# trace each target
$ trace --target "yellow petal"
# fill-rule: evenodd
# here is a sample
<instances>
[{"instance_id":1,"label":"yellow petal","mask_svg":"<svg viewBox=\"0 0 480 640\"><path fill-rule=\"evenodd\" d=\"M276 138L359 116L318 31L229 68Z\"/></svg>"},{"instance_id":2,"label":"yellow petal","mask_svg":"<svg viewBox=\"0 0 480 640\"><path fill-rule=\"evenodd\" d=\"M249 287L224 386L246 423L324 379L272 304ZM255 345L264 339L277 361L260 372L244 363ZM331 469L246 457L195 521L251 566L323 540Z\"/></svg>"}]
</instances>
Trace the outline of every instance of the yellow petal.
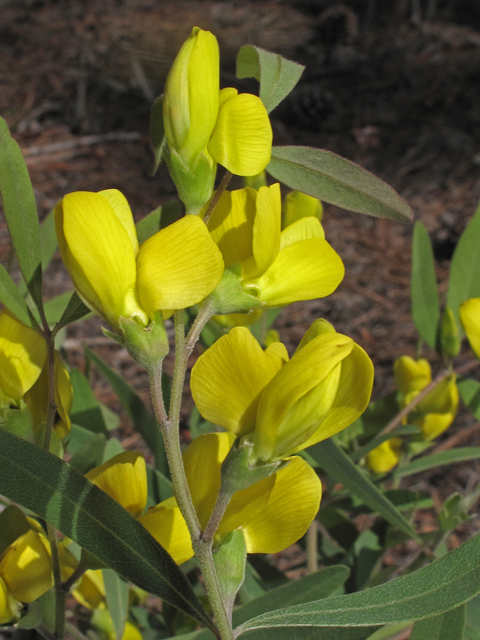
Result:
<instances>
[{"instance_id":1,"label":"yellow petal","mask_svg":"<svg viewBox=\"0 0 480 640\"><path fill-rule=\"evenodd\" d=\"M6 397L18 402L33 385L40 375L47 354L45 341L37 332L23 324L5 308L0 313L0 389Z\"/></svg>"},{"instance_id":2,"label":"yellow petal","mask_svg":"<svg viewBox=\"0 0 480 640\"><path fill-rule=\"evenodd\" d=\"M272 264L277 256L280 248L281 218L281 201L280 186L278 182L269 187L261 187L258 191L256 203L256 212L253 230L253 253L258 271L259 276L263 274Z\"/></svg>"},{"instance_id":3,"label":"yellow petal","mask_svg":"<svg viewBox=\"0 0 480 640\"><path fill-rule=\"evenodd\" d=\"M18 608L15 601L11 593L10 593L1 577L0 578L0 625L5 624L15 619Z\"/></svg>"},{"instance_id":4,"label":"yellow petal","mask_svg":"<svg viewBox=\"0 0 480 640\"><path fill-rule=\"evenodd\" d=\"M463 303L460 308L460 318L463 326L466 333L472 349L479 359L480 357L480 298L473 298Z\"/></svg>"},{"instance_id":5,"label":"yellow petal","mask_svg":"<svg viewBox=\"0 0 480 640\"><path fill-rule=\"evenodd\" d=\"M294 543L303 536L318 512L322 492L320 480L312 468L302 459L298 457L292 457L288 465L275 474L275 483L266 508L254 518L243 525L243 529L248 553L277 553Z\"/></svg>"},{"instance_id":6,"label":"yellow petal","mask_svg":"<svg viewBox=\"0 0 480 640\"><path fill-rule=\"evenodd\" d=\"M226 268L236 262L244 262L253 255L253 228L255 216L257 192L250 188L244 188L232 192L226 191L221 196L207 225L213 240L221 251ZM208 204L204 206L203 214L206 210Z\"/></svg>"},{"instance_id":7,"label":"yellow petal","mask_svg":"<svg viewBox=\"0 0 480 640\"><path fill-rule=\"evenodd\" d=\"M276 371L279 371L284 364L289 361L289 356L286 348L284 344L278 341L270 343L265 350L265 355L269 358L274 362Z\"/></svg>"},{"instance_id":8,"label":"yellow petal","mask_svg":"<svg viewBox=\"0 0 480 640\"><path fill-rule=\"evenodd\" d=\"M14 597L22 602L29 603L37 599L52 587L53 583L52 564L49 544L44 535L29 530L8 547L0 559L0 575L3 579L7 587Z\"/></svg>"},{"instance_id":9,"label":"yellow petal","mask_svg":"<svg viewBox=\"0 0 480 640\"><path fill-rule=\"evenodd\" d=\"M122 505L125 509L135 517L139 517L145 508L147 500L147 481L145 461L141 453L133 451L125 451L115 456L100 466L93 469L86 474L86 478L92 482Z\"/></svg>"},{"instance_id":10,"label":"yellow petal","mask_svg":"<svg viewBox=\"0 0 480 640\"><path fill-rule=\"evenodd\" d=\"M414 360L411 356L402 356L394 362L394 374L396 384L400 391L405 395L413 391L419 391L426 387L431 381L431 370L429 362L425 359Z\"/></svg>"},{"instance_id":11,"label":"yellow petal","mask_svg":"<svg viewBox=\"0 0 480 640\"><path fill-rule=\"evenodd\" d=\"M242 326L245 327L250 326L259 320L264 313L261 308L257 308L248 313L237 313L218 316L213 316L214 320L219 323L222 327L231 328L238 326Z\"/></svg>"},{"instance_id":12,"label":"yellow petal","mask_svg":"<svg viewBox=\"0 0 480 640\"><path fill-rule=\"evenodd\" d=\"M88 570L81 578L78 583L77 587L72 593L76 600L82 605L90 609L96 609L104 604L106 599L103 575L101 570Z\"/></svg>"},{"instance_id":13,"label":"yellow petal","mask_svg":"<svg viewBox=\"0 0 480 640\"><path fill-rule=\"evenodd\" d=\"M386 473L395 467L398 462L402 440L399 438L393 438L388 440L369 452L367 460L369 468L375 473Z\"/></svg>"},{"instance_id":14,"label":"yellow petal","mask_svg":"<svg viewBox=\"0 0 480 640\"><path fill-rule=\"evenodd\" d=\"M127 200L123 194L118 189L110 189L98 192L102 197L106 198L120 222L122 223L132 244L135 256L138 254L139 247L135 224L133 218L132 212Z\"/></svg>"},{"instance_id":15,"label":"yellow petal","mask_svg":"<svg viewBox=\"0 0 480 640\"><path fill-rule=\"evenodd\" d=\"M442 380L418 405L417 408L422 414L435 413L456 413L459 401L459 393L456 384L456 376L453 374Z\"/></svg>"},{"instance_id":16,"label":"yellow petal","mask_svg":"<svg viewBox=\"0 0 480 640\"><path fill-rule=\"evenodd\" d=\"M281 364L278 359L267 356L247 328L238 327L231 330L228 335L223 336L198 359L192 370L191 379L192 394L197 407L204 418L233 432L238 436L242 436L254 429L258 403L261 393L273 377Z\"/></svg>"},{"instance_id":17,"label":"yellow petal","mask_svg":"<svg viewBox=\"0 0 480 640\"><path fill-rule=\"evenodd\" d=\"M190 535L185 521L176 503L175 498L171 498L148 510L139 520L142 524L150 533L172 557L177 564L181 564L194 556Z\"/></svg>"},{"instance_id":18,"label":"yellow petal","mask_svg":"<svg viewBox=\"0 0 480 640\"><path fill-rule=\"evenodd\" d=\"M54 428L59 438L62 439L67 436L71 428L71 422L69 414L72 406L73 396L73 392L68 373L60 357L59 352L55 351L54 369L55 387L55 401L57 408L54 425ZM48 362L46 361L42 370L41 374L34 385L24 396L24 400L33 417L33 428L35 432L46 419L47 415L48 401Z\"/></svg>"},{"instance_id":19,"label":"yellow petal","mask_svg":"<svg viewBox=\"0 0 480 640\"><path fill-rule=\"evenodd\" d=\"M452 423L455 417L456 413L430 413L422 417L412 421L412 424L421 428L423 440L428 442L434 439L443 433Z\"/></svg>"},{"instance_id":20,"label":"yellow petal","mask_svg":"<svg viewBox=\"0 0 480 640\"><path fill-rule=\"evenodd\" d=\"M137 299L135 253L128 233L107 199L99 194L87 192L77 192L67 195L63 200L63 205L58 205L55 210L55 220L61 255L79 294L87 305L98 312L114 327L118 327L118 317L138 317L143 324L147 324L148 320Z\"/></svg>"},{"instance_id":21,"label":"yellow petal","mask_svg":"<svg viewBox=\"0 0 480 640\"><path fill-rule=\"evenodd\" d=\"M227 99L219 109L217 121L212 136L208 145L208 150L214 160L236 175L247 176L253 176L264 170L270 160L272 141L272 130L266 109L259 98L250 94L241 94Z\"/></svg>"},{"instance_id":22,"label":"yellow petal","mask_svg":"<svg viewBox=\"0 0 480 640\"><path fill-rule=\"evenodd\" d=\"M323 207L321 202L316 198L310 196L298 191L292 191L285 197L282 209L283 211L283 228L287 227L293 223L303 218L314 217L320 221L323 216Z\"/></svg>"},{"instance_id":23,"label":"yellow petal","mask_svg":"<svg viewBox=\"0 0 480 640\"><path fill-rule=\"evenodd\" d=\"M252 485L247 489L236 492L232 498L219 525L216 535L221 536L231 532L257 516L266 508L268 502L275 483L275 474L267 478Z\"/></svg>"},{"instance_id":24,"label":"yellow petal","mask_svg":"<svg viewBox=\"0 0 480 640\"><path fill-rule=\"evenodd\" d=\"M58 542L58 551L60 566L61 578L63 582L67 580L72 575L74 571L78 566L79 562L76 558L68 549L63 542Z\"/></svg>"},{"instance_id":25,"label":"yellow petal","mask_svg":"<svg viewBox=\"0 0 480 640\"><path fill-rule=\"evenodd\" d=\"M314 339L302 348L278 373L268 385L262 395L259 403L257 415L257 426L254 433L255 453L260 460L270 460L274 454L278 430L288 411L294 404L325 379L338 363L342 361L354 348L355 343L349 338L340 334L323 334ZM292 430L299 425L291 425Z\"/></svg>"},{"instance_id":26,"label":"yellow petal","mask_svg":"<svg viewBox=\"0 0 480 640\"><path fill-rule=\"evenodd\" d=\"M297 352L301 349L312 340L318 336L327 333L336 333L335 329L331 323L322 318L323 319L318 319L313 322L303 337L297 348Z\"/></svg>"},{"instance_id":27,"label":"yellow petal","mask_svg":"<svg viewBox=\"0 0 480 640\"><path fill-rule=\"evenodd\" d=\"M281 237L280 250L297 243L303 241L313 238L325 238L323 227L317 218L311 217L307 217L294 222L281 232Z\"/></svg>"},{"instance_id":28,"label":"yellow petal","mask_svg":"<svg viewBox=\"0 0 480 640\"><path fill-rule=\"evenodd\" d=\"M326 296L332 293L340 283L344 275L344 266L339 256L323 238L313 238L305 241L298 242L281 250L271 267L258 279L244 281L243 286L247 289L252 288L257 291L258 297L269 307L281 306L300 300L307 300Z\"/></svg>"},{"instance_id":29,"label":"yellow petal","mask_svg":"<svg viewBox=\"0 0 480 640\"><path fill-rule=\"evenodd\" d=\"M369 403L373 386L374 370L372 362L364 350L359 345L355 344L353 350L341 363L341 375L335 400L329 412L317 430L304 444L293 451L295 453L328 438L344 429L355 421L365 410Z\"/></svg>"},{"instance_id":30,"label":"yellow petal","mask_svg":"<svg viewBox=\"0 0 480 640\"><path fill-rule=\"evenodd\" d=\"M209 234L206 226L198 216L188 215L163 229L147 240L141 247L137 258L139 295L143 307L152 319L156 311L163 309L181 309L198 303L210 294L219 282L223 273L224 265L221 254Z\"/></svg>"}]
</instances>

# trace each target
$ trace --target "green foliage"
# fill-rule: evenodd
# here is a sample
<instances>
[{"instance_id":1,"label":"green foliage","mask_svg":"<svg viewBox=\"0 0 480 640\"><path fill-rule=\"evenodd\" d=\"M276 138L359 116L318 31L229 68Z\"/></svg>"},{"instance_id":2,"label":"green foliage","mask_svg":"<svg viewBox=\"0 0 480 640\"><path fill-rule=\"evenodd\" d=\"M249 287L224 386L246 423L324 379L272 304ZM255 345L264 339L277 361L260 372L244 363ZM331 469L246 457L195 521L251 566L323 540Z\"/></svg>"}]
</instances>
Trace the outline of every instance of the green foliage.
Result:
<instances>
[{"instance_id":1,"label":"green foliage","mask_svg":"<svg viewBox=\"0 0 480 640\"><path fill-rule=\"evenodd\" d=\"M20 320L26 325L34 328L38 326L34 319L24 299L6 269L0 263L0 302L6 307Z\"/></svg>"},{"instance_id":2,"label":"green foliage","mask_svg":"<svg viewBox=\"0 0 480 640\"><path fill-rule=\"evenodd\" d=\"M56 331L83 318L91 313L89 308L84 304L76 292L73 292L64 311L55 327Z\"/></svg>"},{"instance_id":3,"label":"green foliage","mask_svg":"<svg viewBox=\"0 0 480 640\"><path fill-rule=\"evenodd\" d=\"M415 460L398 469L394 473L394 477L399 478L404 477L441 466L480 458L480 447L463 447L444 451L424 457Z\"/></svg>"},{"instance_id":4,"label":"green foliage","mask_svg":"<svg viewBox=\"0 0 480 640\"><path fill-rule=\"evenodd\" d=\"M388 185L358 165L331 152L325 150L299 146L287 146L283 147L273 147L271 160L266 169L276 179L282 182L292 189L298 190L324 201L353 211L405 222L413 218L413 214L408 204Z\"/></svg>"},{"instance_id":5,"label":"green foliage","mask_svg":"<svg viewBox=\"0 0 480 640\"><path fill-rule=\"evenodd\" d=\"M172 201L161 206L151 212L137 223L136 226L138 241L140 245L160 230L179 220L183 212L183 206L178 201Z\"/></svg>"},{"instance_id":6,"label":"green foliage","mask_svg":"<svg viewBox=\"0 0 480 640\"><path fill-rule=\"evenodd\" d=\"M433 251L428 233L421 221L417 221L414 228L412 251L411 301L412 316L421 338L433 349L437 348L440 314L439 299L435 271Z\"/></svg>"},{"instance_id":7,"label":"green foliage","mask_svg":"<svg viewBox=\"0 0 480 640\"><path fill-rule=\"evenodd\" d=\"M153 178L161 163L164 150L166 146L166 140L163 119L163 95L162 95L155 99L152 105L150 120L150 134L152 146L154 154L154 164L150 174Z\"/></svg>"},{"instance_id":8,"label":"green foliage","mask_svg":"<svg viewBox=\"0 0 480 640\"><path fill-rule=\"evenodd\" d=\"M465 604L456 609L437 616L416 622L413 627L412 632L410 636L410 640L424 640L427 638L430 640L461 640L465 625Z\"/></svg>"},{"instance_id":9,"label":"green foliage","mask_svg":"<svg viewBox=\"0 0 480 640\"><path fill-rule=\"evenodd\" d=\"M476 419L480 421L480 383L475 380L465 378L460 380L457 385L459 390L460 396L463 402Z\"/></svg>"},{"instance_id":10,"label":"green foliage","mask_svg":"<svg viewBox=\"0 0 480 640\"><path fill-rule=\"evenodd\" d=\"M129 584L119 576L111 569L103 569L102 572L104 581L107 606L111 616L114 625L116 636L116 640L121 640L125 629L125 624L128 616L129 602Z\"/></svg>"}]
</instances>

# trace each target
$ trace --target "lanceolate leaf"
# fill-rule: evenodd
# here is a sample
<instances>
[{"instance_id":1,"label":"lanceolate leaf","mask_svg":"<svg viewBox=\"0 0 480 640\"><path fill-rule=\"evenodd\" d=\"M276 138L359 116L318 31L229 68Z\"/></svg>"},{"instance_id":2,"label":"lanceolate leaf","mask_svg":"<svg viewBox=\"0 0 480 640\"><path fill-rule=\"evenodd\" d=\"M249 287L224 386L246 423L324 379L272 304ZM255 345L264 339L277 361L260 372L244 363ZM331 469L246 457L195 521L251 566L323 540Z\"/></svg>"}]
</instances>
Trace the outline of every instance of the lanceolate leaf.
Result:
<instances>
[{"instance_id":1,"label":"lanceolate leaf","mask_svg":"<svg viewBox=\"0 0 480 640\"><path fill-rule=\"evenodd\" d=\"M409 206L389 185L358 165L329 151L300 146L286 146L284 147L273 147L271 160L266 169L273 177L293 189L298 190L324 201L346 209L379 217L389 218L404 222L413 219L413 212Z\"/></svg>"},{"instance_id":2,"label":"lanceolate leaf","mask_svg":"<svg viewBox=\"0 0 480 640\"><path fill-rule=\"evenodd\" d=\"M480 383L472 379L461 379L457 384L462 400L478 421L480 421Z\"/></svg>"},{"instance_id":3,"label":"lanceolate leaf","mask_svg":"<svg viewBox=\"0 0 480 640\"><path fill-rule=\"evenodd\" d=\"M104 581L107 605L109 611L114 625L116 636L116 640L121 640L123 635L128 614L129 602L129 586L127 582L121 578L111 569L104 569L102 572Z\"/></svg>"},{"instance_id":4,"label":"lanceolate leaf","mask_svg":"<svg viewBox=\"0 0 480 640\"><path fill-rule=\"evenodd\" d=\"M90 309L84 304L75 291L74 291L58 323L55 327L56 331L69 324L71 324L91 313Z\"/></svg>"},{"instance_id":5,"label":"lanceolate leaf","mask_svg":"<svg viewBox=\"0 0 480 640\"><path fill-rule=\"evenodd\" d=\"M0 188L5 216L22 273L33 300L38 307L42 307L42 275L38 216L34 194L28 171L19 146L11 137L5 120L0 117Z\"/></svg>"},{"instance_id":6,"label":"lanceolate leaf","mask_svg":"<svg viewBox=\"0 0 480 640\"><path fill-rule=\"evenodd\" d=\"M126 580L163 599L187 613L211 629L212 623L185 576L168 554L150 535L139 522L114 500L65 462L33 445L0 429L0 494L37 514L115 571Z\"/></svg>"},{"instance_id":7,"label":"lanceolate leaf","mask_svg":"<svg viewBox=\"0 0 480 640\"><path fill-rule=\"evenodd\" d=\"M352 461L357 462L375 448L384 442L392 438L392 433L380 435L373 439L367 444L354 451L350 456ZM394 436L397 437L403 435L413 435L417 434L421 431L418 427L411 425L404 425L394 431Z\"/></svg>"},{"instance_id":8,"label":"lanceolate leaf","mask_svg":"<svg viewBox=\"0 0 480 640\"><path fill-rule=\"evenodd\" d=\"M162 155L166 141L163 120L163 94L161 96L155 99L152 105L150 120L150 133L153 151L154 153L154 164L150 176L154 176L162 160Z\"/></svg>"},{"instance_id":9,"label":"lanceolate leaf","mask_svg":"<svg viewBox=\"0 0 480 640\"><path fill-rule=\"evenodd\" d=\"M345 486L354 495L360 499L373 510L409 536L417 538L416 534L411 525L395 507L367 477L363 475L343 450L330 438L309 448L308 453L314 458L327 474Z\"/></svg>"},{"instance_id":10,"label":"lanceolate leaf","mask_svg":"<svg viewBox=\"0 0 480 640\"><path fill-rule=\"evenodd\" d=\"M461 640L462 638L465 625L465 604L456 609L440 615L418 621L414 625L410 636L410 640L447 640Z\"/></svg>"},{"instance_id":11,"label":"lanceolate leaf","mask_svg":"<svg viewBox=\"0 0 480 640\"><path fill-rule=\"evenodd\" d=\"M325 628L320 629L316 628L306 628L298 629L286 628L264 629L247 632L243 637L247 640L368 640L376 627L350 628L331 627ZM193 632L188 634L174 636L176 640L215 640L213 634L207 630Z\"/></svg>"},{"instance_id":12,"label":"lanceolate leaf","mask_svg":"<svg viewBox=\"0 0 480 640\"><path fill-rule=\"evenodd\" d=\"M412 316L419 334L432 349L436 348L440 314L439 299L435 271L433 251L428 233L422 222L417 221L414 228L412 251L411 298Z\"/></svg>"},{"instance_id":13,"label":"lanceolate leaf","mask_svg":"<svg viewBox=\"0 0 480 640\"><path fill-rule=\"evenodd\" d=\"M452 464L480 458L480 447L463 447L444 451L417 459L394 472L394 477L403 477L407 476L444 465Z\"/></svg>"},{"instance_id":14,"label":"lanceolate leaf","mask_svg":"<svg viewBox=\"0 0 480 640\"><path fill-rule=\"evenodd\" d=\"M419 570L382 585L359 592L286 608L261 615L247 622L236 630L238 636L251 629L288 628L333 627L361 627L419 620L447 612L465 603L480 592L480 536L477 535L457 549Z\"/></svg>"},{"instance_id":15,"label":"lanceolate leaf","mask_svg":"<svg viewBox=\"0 0 480 640\"><path fill-rule=\"evenodd\" d=\"M291 92L299 80L304 70L303 66L284 58L279 55L251 45L241 47L237 57L237 78L254 77L260 82L260 98L269 113Z\"/></svg>"},{"instance_id":16,"label":"lanceolate leaf","mask_svg":"<svg viewBox=\"0 0 480 640\"><path fill-rule=\"evenodd\" d=\"M29 326L34 328L38 326L32 318L26 303L6 269L0 263L0 302L12 312L20 321Z\"/></svg>"},{"instance_id":17,"label":"lanceolate leaf","mask_svg":"<svg viewBox=\"0 0 480 640\"><path fill-rule=\"evenodd\" d=\"M449 278L449 285L447 295L447 303L455 315L457 321L461 327L459 319L459 308L462 302L468 299L480 296L480 204L475 213L464 232L463 232L455 249L451 264Z\"/></svg>"}]
</instances>

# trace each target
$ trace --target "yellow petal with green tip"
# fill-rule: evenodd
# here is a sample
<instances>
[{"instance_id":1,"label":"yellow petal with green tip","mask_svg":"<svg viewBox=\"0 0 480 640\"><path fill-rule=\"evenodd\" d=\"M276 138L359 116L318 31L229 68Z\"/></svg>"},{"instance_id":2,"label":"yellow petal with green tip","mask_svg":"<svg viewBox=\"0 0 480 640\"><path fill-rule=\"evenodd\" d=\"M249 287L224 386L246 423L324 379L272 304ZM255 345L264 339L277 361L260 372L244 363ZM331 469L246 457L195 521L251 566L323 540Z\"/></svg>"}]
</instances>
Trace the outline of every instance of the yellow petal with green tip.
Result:
<instances>
[{"instance_id":1,"label":"yellow petal with green tip","mask_svg":"<svg viewBox=\"0 0 480 640\"><path fill-rule=\"evenodd\" d=\"M393 438L388 440L369 452L367 459L369 468L375 473L387 473L396 466L399 460L401 444L402 442L400 438Z\"/></svg>"},{"instance_id":2,"label":"yellow petal with green tip","mask_svg":"<svg viewBox=\"0 0 480 640\"><path fill-rule=\"evenodd\" d=\"M255 429L256 412L261 393L276 373L281 363L278 358L272 358L266 355L248 329L240 327L231 330L228 335L223 336L198 359L192 370L191 379L192 394L198 409L204 418L233 432L239 437Z\"/></svg>"},{"instance_id":3,"label":"yellow petal with green tip","mask_svg":"<svg viewBox=\"0 0 480 640\"><path fill-rule=\"evenodd\" d=\"M138 254L139 247L135 224L133 218L132 212L127 200L123 194L118 189L111 189L97 192L108 201L114 212L124 227L131 242L135 257Z\"/></svg>"},{"instance_id":4,"label":"yellow petal with green tip","mask_svg":"<svg viewBox=\"0 0 480 640\"><path fill-rule=\"evenodd\" d=\"M0 559L0 576L4 581L7 587L14 597L22 602L29 603L37 599L53 586L53 579L50 546L44 535L29 530L8 547Z\"/></svg>"},{"instance_id":5,"label":"yellow petal with green tip","mask_svg":"<svg viewBox=\"0 0 480 640\"><path fill-rule=\"evenodd\" d=\"M156 311L164 309L182 309L199 303L212 292L222 277L224 265L220 251L212 240L206 226L198 216L189 215L163 229L143 243L137 256L139 296L142 306L152 320Z\"/></svg>"},{"instance_id":6,"label":"yellow petal with green tip","mask_svg":"<svg viewBox=\"0 0 480 640\"><path fill-rule=\"evenodd\" d=\"M62 203L55 208L55 220L61 255L78 292L87 305L98 312L114 327L118 327L119 316L130 317L137 316L144 325L149 321L139 305L136 290L136 273L135 252L129 235L106 197L96 193L84 192L77 192L65 196Z\"/></svg>"},{"instance_id":7,"label":"yellow petal with green tip","mask_svg":"<svg viewBox=\"0 0 480 640\"><path fill-rule=\"evenodd\" d=\"M177 564L181 564L194 556L190 535L185 521L176 503L175 498L171 498L150 509L139 519L142 524L150 533L168 552Z\"/></svg>"},{"instance_id":8,"label":"yellow petal with green tip","mask_svg":"<svg viewBox=\"0 0 480 640\"><path fill-rule=\"evenodd\" d=\"M147 481L145 461L142 453L131 451L125 451L115 456L100 466L93 469L86 474L86 478L108 494L118 502L130 513L135 517L139 517L145 508L147 500Z\"/></svg>"},{"instance_id":9,"label":"yellow petal with green tip","mask_svg":"<svg viewBox=\"0 0 480 640\"><path fill-rule=\"evenodd\" d=\"M253 255L253 229L255 217L257 193L254 189L244 188L231 192L225 191L216 206L207 226L213 240L221 251L226 268L236 262L244 262ZM208 204L203 208L206 212Z\"/></svg>"},{"instance_id":10,"label":"yellow petal with green tip","mask_svg":"<svg viewBox=\"0 0 480 640\"><path fill-rule=\"evenodd\" d=\"M271 266L278 254L280 247L281 219L281 201L280 186L278 182L269 187L260 187L257 194L255 219L253 229L253 254L258 270L258 276L262 275Z\"/></svg>"},{"instance_id":11,"label":"yellow petal with green tip","mask_svg":"<svg viewBox=\"0 0 480 640\"><path fill-rule=\"evenodd\" d=\"M328 438L344 429L355 421L365 410L369 403L373 386L374 370L372 362L364 350L355 343L352 351L341 363L341 374L338 386L338 391L331 409L315 433L302 445L296 448L293 453L297 452Z\"/></svg>"},{"instance_id":12,"label":"yellow petal with green tip","mask_svg":"<svg viewBox=\"0 0 480 640\"><path fill-rule=\"evenodd\" d=\"M22 323L5 308L0 313L0 388L3 395L17 403L34 384L40 375L47 356L46 343L39 333Z\"/></svg>"},{"instance_id":13,"label":"yellow petal with green tip","mask_svg":"<svg viewBox=\"0 0 480 640\"><path fill-rule=\"evenodd\" d=\"M235 175L246 176L253 176L264 170L270 160L272 143L272 131L267 111L259 98L250 94L242 94L228 98L220 107L216 124L208 146L208 150L213 159Z\"/></svg>"},{"instance_id":14,"label":"yellow petal with green tip","mask_svg":"<svg viewBox=\"0 0 480 640\"><path fill-rule=\"evenodd\" d=\"M251 520L245 523L242 528L244 533L248 553L277 553L294 543L302 537L317 514L320 502L322 490L320 481L314 470L302 459L298 457L292 457L288 465L275 474L275 484L270 495L266 508L259 514Z\"/></svg>"},{"instance_id":15,"label":"yellow petal with green tip","mask_svg":"<svg viewBox=\"0 0 480 640\"><path fill-rule=\"evenodd\" d=\"M282 209L283 213L283 228L286 228L293 223L303 218L314 217L320 221L323 216L323 208L322 204L318 199L298 191L292 191L285 197Z\"/></svg>"},{"instance_id":16,"label":"yellow petal with green tip","mask_svg":"<svg viewBox=\"0 0 480 640\"><path fill-rule=\"evenodd\" d=\"M280 251L291 245L313 238L325 238L323 227L317 218L311 217L307 217L294 222L281 232L280 245Z\"/></svg>"},{"instance_id":17,"label":"yellow petal with green tip","mask_svg":"<svg viewBox=\"0 0 480 640\"><path fill-rule=\"evenodd\" d=\"M330 372L352 351L355 343L349 338L340 334L325 334L317 337L302 348L278 373L266 388L262 395L258 406L257 419L257 427L254 432L255 454L259 459L267 461L274 455L276 439L279 428L287 413L292 406L327 377Z\"/></svg>"},{"instance_id":18,"label":"yellow petal with green tip","mask_svg":"<svg viewBox=\"0 0 480 640\"><path fill-rule=\"evenodd\" d=\"M431 368L429 362L425 359L414 360L411 356L402 356L394 362L394 373L396 385L403 394L406 395L414 391L419 391L426 387L431 381Z\"/></svg>"},{"instance_id":19,"label":"yellow petal with green tip","mask_svg":"<svg viewBox=\"0 0 480 640\"><path fill-rule=\"evenodd\" d=\"M338 286L344 277L344 266L339 256L323 238L312 238L293 244L280 251L276 259L269 269L259 278L245 281L243 285L246 290L250 288L256 290L259 298L268 307L282 306L296 301L313 299L330 295Z\"/></svg>"},{"instance_id":20,"label":"yellow petal with green tip","mask_svg":"<svg viewBox=\"0 0 480 640\"><path fill-rule=\"evenodd\" d=\"M460 308L460 318L464 329L472 349L478 358L480 358L480 298L472 298L463 303Z\"/></svg>"},{"instance_id":21,"label":"yellow petal with green tip","mask_svg":"<svg viewBox=\"0 0 480 640\"><path fill-rule=\"evenodd\" d=\"M5 624L15 619L19 607L16 606L16 602L11 593L10 593L1 577L0 578L0 625Z\"/></svg>"}]
</instances>

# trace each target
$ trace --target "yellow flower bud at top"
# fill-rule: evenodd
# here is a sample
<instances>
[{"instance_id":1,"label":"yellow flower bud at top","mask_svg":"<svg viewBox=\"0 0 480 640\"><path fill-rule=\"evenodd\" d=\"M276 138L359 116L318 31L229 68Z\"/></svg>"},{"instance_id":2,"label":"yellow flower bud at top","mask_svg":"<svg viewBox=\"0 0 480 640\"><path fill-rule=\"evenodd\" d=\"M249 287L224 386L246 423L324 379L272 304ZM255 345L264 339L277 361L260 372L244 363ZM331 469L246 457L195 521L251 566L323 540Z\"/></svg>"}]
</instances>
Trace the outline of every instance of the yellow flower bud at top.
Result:
<instances>
[{"instance_id":1,"label":"yellow flower bud at top","mask_svg":"<svg viewBox=\"0 0 480 640\"><path fill-rule=\"evenodd\" d=\"M316 217L320 222L323 217L323 208L322 203L318 199L298 191L291 191L284 199L282 208L283 216L282 228L285 228L302 218L309 217Z\"/></svg>"},{"instance_id":2,"label":"yellow flower bud at top","mask_svg":"<svg viewBox=\"0 0 480 640\"><path fill-rule=\"evenodd\" d=\"M70 432L71 426L71 422L69 414L72 408L73 396L73 391L69 375L62 361L58 351L55 351L54 369L55 391L55 402L57 409L54 424L54 428L59 438L63 440ZM48 361L44 366L41 374L33 386L25 395L24 400L33 417L33 427L35 433L42 423L46 421L48 405Z\"/></svg>"},{"instance_id":3,"label":"yellow flower bud at top","mask_svg":"<svg viewBox=\"0 0 480 640\"><path fill-rule=\"evenodd\" d=\"M44 535L29 530L10 545L0 558L0 576L13 596L21 602L30 603L37 599L53 586L52 563L51 559L50 546Z\"/></svg>"},{"instance_id":4,"label":"yellow flower bud at top","mask_svg":"<svg viewBox=\"0 0 480 640\"><path fill-rule=\"evenodd\" d=\"M394 362L394 375L397 386L402 394L406 395L415 391L420 391L426 387L431 381L431 368L429 362L424 359L415 360L409 356L402 356Z\"/></svg>"},{"instance_id":5,"label":"yellow flower bud at top","mask_svg":"<svg viewBox=\"0 0 480 640\"><path fill-rule=\"evenodd\" d=\"M46 343L43 337L36 331L21 322L5 308L0 313L0 394L4 399L17 403L32 386L39 376L47 356Z\"/></svg>"},{"instance_id":6,"label":"yellow flower bud at top","mask_svg":"<svg viewBox=\"0 0 480 640\"><path fill-rule=\"evenodd\" d=\"M418 404L416 409L420 416L411 423L422 428L422 436L425 441L430 441L436 438L448 428L456 417L459 401L459 394L454 373L443 380Z\"/></svg>"},{"instance_id":7,"label":"yellow flower bud at top","mask_svg":"<svg viewBox=\"0 0 480 640\"><path fill-rule=\"evenodd\" d=\"M370 451L367 457L368 467L375 473L387 473L396 466L399 460L402 441L401 438L391 438L374 449Z\"/></svg>"},{"instance_id":8,"label":"yellow flower bud at top","mask_svg":"<svg viewBox=\"0 0 480 640\"><path fill-rule=\"evenodd\" d=\"M463 303L460 308L460 318L464 329L472 349L478 358L480 358L480 298L472 298Z\"/></svg>"},{"instance_id":9,"label":"yellow flower bud at top","mask_svg":"<svg viewBox=\"0 0 480 640\"><path fill-rule=\"evenodd\" d=\"M173 64L167 78L163 104L165 133L169 147L177 152L186 164L192 163L207 147L217 119L219 107L219 52L217 40L213 34L194 26L190 36L182 47Z\"/></svg>"},{"instance_id":10,"label":"yellow flower bud at top","mask_svg":"<svg viewBox=\"0 0 480 640\"><path fill-rule=\"evenodd\" d=\"M15 620L18 613L19 607L15 599L6 587L5 583L0 576L0 624L5 624Z\"/></svg>"}]
</instances>

